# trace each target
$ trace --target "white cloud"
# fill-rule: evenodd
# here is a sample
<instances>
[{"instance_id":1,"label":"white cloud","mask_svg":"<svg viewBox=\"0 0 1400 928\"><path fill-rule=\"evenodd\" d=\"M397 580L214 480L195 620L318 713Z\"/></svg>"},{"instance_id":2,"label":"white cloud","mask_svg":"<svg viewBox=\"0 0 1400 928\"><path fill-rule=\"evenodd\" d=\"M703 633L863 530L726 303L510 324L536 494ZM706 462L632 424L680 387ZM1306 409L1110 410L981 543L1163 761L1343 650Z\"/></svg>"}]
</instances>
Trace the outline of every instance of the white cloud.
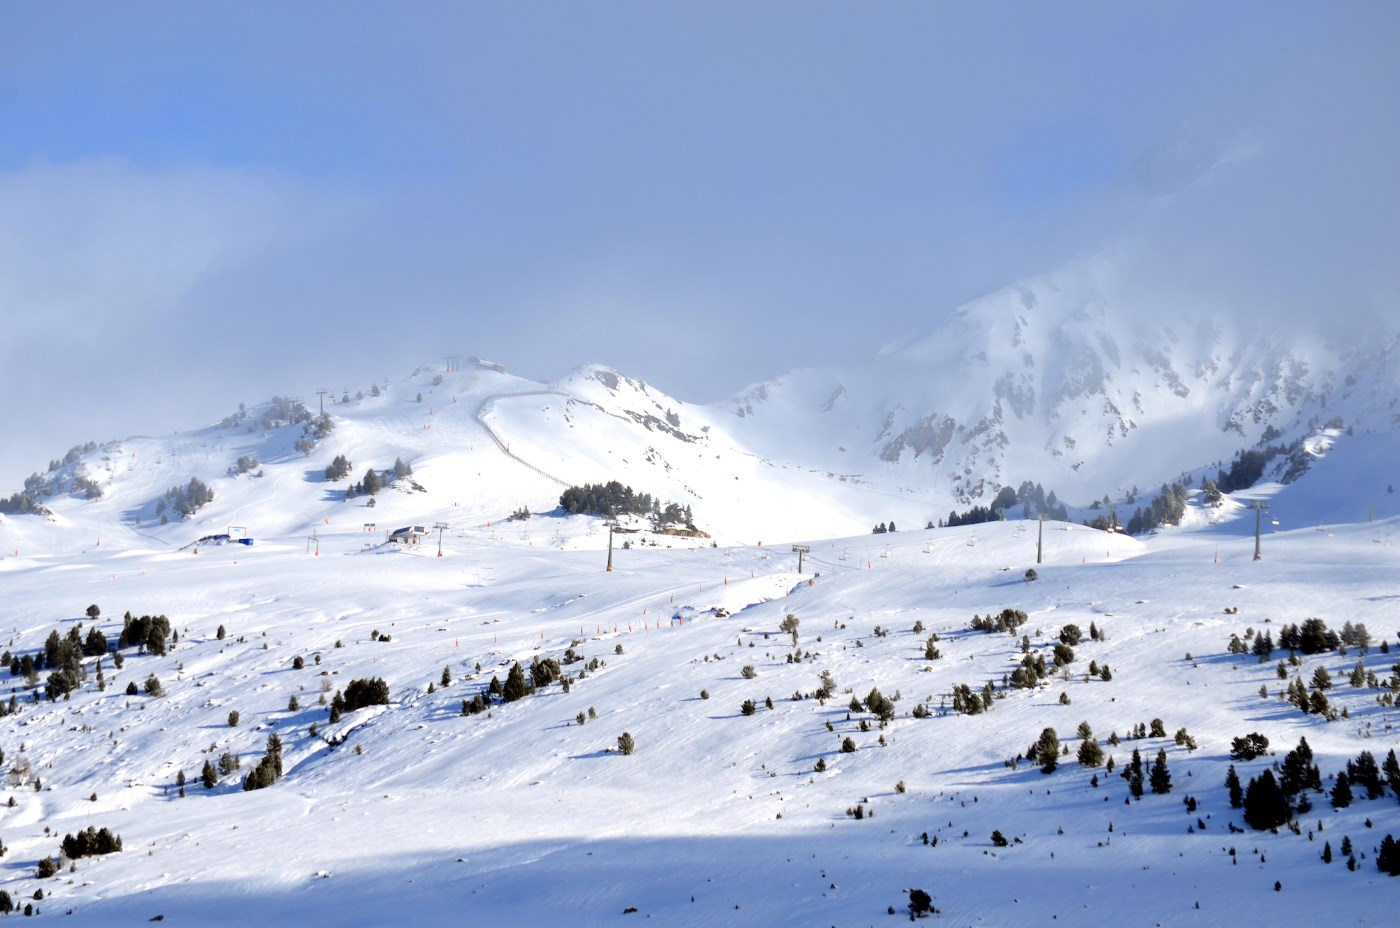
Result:
<instances>
[{"instance_id":1,"label":"white cloud","mask_svg":"<svg viewBox=\"0 0 1400 928\"><path fill-rule=\"evenodd\" d=\"M137 430L163 430L190 424L182 417L213 415L190 389L210 372L200 359L211 349L245 337L240 317L215 314L222 290L246 268L316 239L363 208L351 198L329 196L284 178L191 165L162 171L144 170L116 158L0 172L0 367L5 371L7 418L11 423L0 457L0 474L7 486L75 443Z\"/></svg>"}]
</instances>

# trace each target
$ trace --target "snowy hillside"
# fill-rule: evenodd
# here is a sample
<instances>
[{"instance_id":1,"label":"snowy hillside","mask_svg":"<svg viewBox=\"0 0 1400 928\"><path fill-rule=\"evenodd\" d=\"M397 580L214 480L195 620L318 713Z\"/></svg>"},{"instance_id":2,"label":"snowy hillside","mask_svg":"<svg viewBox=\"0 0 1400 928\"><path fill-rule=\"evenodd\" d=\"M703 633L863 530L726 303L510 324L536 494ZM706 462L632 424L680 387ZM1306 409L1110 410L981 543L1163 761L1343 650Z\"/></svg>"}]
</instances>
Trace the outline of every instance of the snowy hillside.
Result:
<instances>
[{"instance_id":1,"label":"snowy hillside","mask_svg":"<svg viewBox=\"0 0 1400 928\"><path fill-rule=\"evenodd\" d=\"M1141 911L1156 925L1390 923L1396 884L1375 867L1381 838L1400 833L1395 793L1336 810L1317 792L1296 833L1248 830L1224 788L1232 739L1259 731L1277 761L1306 737L1330 792L1334 775L1364 748L1380 762L1400 741L1390 697L1400 616L1395 599L1397 506L1320 527L1285 516L1337 510L1307 489L1353 483L1336 453L1294 487L1274 487L1263 561L1252 561L1252 518L1233 500L1211 519L1143 541L1048 522L1038 565L1036 522L812 541L801 576L788 546L632 547L605 573L596 521L581 517L496 526L456 523L442 546L368 550L330 501L317 556L299 535L185 550L77 537L94 526L66 516L7 518L1 572L13 655L41 654L50 631L99 629L115 647L124 612L168 616L178 638L163 657L125 648L123 666L88 656L79 688L57 703L15 676L16 711L0 720L11 804L0 808L0 885L15 901L79 926L163 918L171 923L626 923L637 917L684 925L882 924L921 888L951 924L1099 924ZM1371 648L1302 656L1230 654L1226 645L1313 618L1369 627ZM470 716L461 709L515 664L552 657L572 680ZM290 493L245 491L269 476L217 480L215 492L249 526L281 525ZM80 859L44 880L34 874L64 836L88 827L109 829L123 839L122 852ZM1026 652L1047 659L1068 625L1083 632L1072 660L1029 689L1005 683ZM1291 680L1311 681L1320 666L1330 671L1333 720L1300 712L1279 697ZM1122 774L1136 748L1147 766L1164 750L1171 792L1133 798ZM355 678L386 681L389 703L330 716L327 701ZM448 400L409 417L422 434L470 429L474 412ZM272 787L249 792L239 787L277 734L284 773ZM1022 758L1048 726L1069 752L1050 775ZM364 459L388 456L369 428L345 422L334 433ZM1025 635L971 631L972 618L1022 609ZM994 692L990 711L970 716L952 710L955 686ZM493 477L436 469L427 453L414 474L426 487ZM1077 765L1082 721L1117 769ZM228 754L242 763L206 790L200 768ZM388 492L381 504L407 515L425 494ZM868 706L872 689L895 700L887 725ZM1246 783L1269 766L1270 756L1233 764ZM464 490L459 504L479 519L489 508ZM1160 718L1164 736L1129 737ZM624 731L636 744L630 757L615 750ZM113 486L139 471L112 467ZM797 616L796 641L778 626Z\"/></svg>"},{"instance_id":2,"label":"snowy hillside","mask_svg":"<svg viewBox=\"0 0 1400 928\"><path fill-rule=\"evenodd\" d=\"M686 405L608 370L587 367L554 385L533 384L492 369L417 372L404 381L328 398L332 428L313 443L316 421L282 424L290 404L252 407L198 433L126 440L79 453L52 473L51 515L0 516L1 570L14 662L44 655L51 632L85 641L95 627L115 650L125 614L167 616L177 636L166 654L85 655L72 693L50 702L52 666L12 676L14 711L0 720L11 805L0 812L1 886L16 903L94 923L156 917L217 925L297 918L365 924L391 899L394 919L434 925L493 920L616 922L630 908L678 924L874 924L921 887L948 919L977 924L1099 923L1132 905L1164 924L1270 923L1343 914L1355 924L1386 924L1393 884L1374 865L1381 838L1400 831L1395 794L1332 810L1333 777L1364 749L1380 761L1395 747L1396 542L1395 433L1317 428L1303 449L1312 464L1295 484L1260 484L1240 496L1267 500L1263 561L1252 561L1254 515L1238 497L1209 508L1193 490L1181 527L1140 539L1047 522L1037 564L1038 523L1017 521L869 536L867 513L918 499L918 493L796 465L816 444L791 445L792 459L769 459L725 430L727 411ZM1224 789L1232 740L1258 730L1278 761L1305 736L1326 779L1294 833L1250 830ZM691 506L708 539L635 533L603 571L608 534L597 517L553 513L563 484L619 478ZM1370 649L1302 655L1295 666L1227 649L1310 618L1369 628ZM550 658L571 683L463 715L514 664ZM65 836L92 826L121 836L122 852L65 863L55 877L35 875ZM1121 774L1136 747L1147 766L1164 750L1172 792L1133 798ZM389 703L331 716L329 702L353 680L384 679ZM275 733L281 741L282 778L265 790L242 790ZM347 499L346 487L401 460L413 472L374 495ZM1048 776L1026 757L1047 726L1070 752ZM971 630L973 616L1024 611L1023 639ZM213 499L181 519L168 491L203 480ZM1304 714L1281 698L1297 685L1324 694L1331 715ZM1117 769L1078 766L1082 721ZM445 525L413 547L383 543L387 528ZM1011 679L1027 654L1041 657L1047 676L1026 688ZM1052 653L1071 624L1083 635L1066 664ZM1235 764L1246 784L1267 766L1267 758ZM894 699L883 728L871 690ZM324 470L343 455L350 476L329 481ZM954 711L987 692L990 712ZM802 575L788 543L808 542ZM1160 718L1162 736L1128 737ZM630 757L615 750L624 731L636 742ZM1333 677L1329 690L1313 688L1319 666ZM780 624L798 617L796 644Z\"/></svg>"},{"instance_id":3,"label":"snowy hillside","mask_svg":"<svg viewBox=\"0 0 1400 928\"><path fill-rule=\"evenodd\" d=\"M79 447L30 480L36 511L0 516L0 567L13 697L0 721L7 803L0 805L0 887L16 906L90 925L153 919L190 923L621 923L647 917L678 925L875 924L906 912L915 889L958 925L1097 924L1145 911L1156 925L1390 923L1397 885L1376 864L1385 838L1400 835L1400 767L1367 799L1365 756L1382 766L1397 747L1400 430L1394 428L1397 349L1288 351L1203 326L1131 324L1083 301L1103 280L1044 280L973 305L943 334L892 352L862 372L798 371L725 404L693 406L610 369L588 365L551 384L525 381L486 361L333 392L321 408L286 397L242 408L203 430ZM1021 478L1059 488L1077 520L1182 474L1180 523L1135 538L1065 522L1016 519L932 530L918 527ZM615 481L692 512L693 529L625 516L613 543L603 519L561 508L565 487ZM1266 787L1235 809L1225 782L1232 763L1243 787L1295 767L1304 737L1318 769L1316 784L1291 794L1276 830L1251 828ZM1208 481L1239 450L1273 443L1258 481L1210 504ZM93 828L121 837L120 852L66 859L61 842ZM1297 628L1317 619L1344 640L1300 649ZM1266 736L1266 753L1245 759L1235 741ZM390 531L416 526L416 545L388 541ZM987 346L964 365L954 344Z\"/></svg>"},{"instance_id":4,"label":"snowy hillside","mask_svg":"<svg viewBox=\"0 0 1400 928\"><path fill-rule=\"evenodd\" d=\"M739 423L730 427L765 455L775 456L793 445L812 448L807 461L839 472L878 474L883 481L937 489L958 503L988 502L1000 486L1034 480L1070 499L1120 498L1136 483L1146 487L1265 442L1300 439L1334 416L1358 430L1392 430L1400 416L1400 332L1355 332L1347 341L1329 345L1302 331L1289 336L1231 325L1206 306L1182 304L1145 290L1119 254L1109 251L972 302L928 336L890 349L874 363L852 370L803 370L752 388L729 404Z\"/></svg>"}]
</instances>

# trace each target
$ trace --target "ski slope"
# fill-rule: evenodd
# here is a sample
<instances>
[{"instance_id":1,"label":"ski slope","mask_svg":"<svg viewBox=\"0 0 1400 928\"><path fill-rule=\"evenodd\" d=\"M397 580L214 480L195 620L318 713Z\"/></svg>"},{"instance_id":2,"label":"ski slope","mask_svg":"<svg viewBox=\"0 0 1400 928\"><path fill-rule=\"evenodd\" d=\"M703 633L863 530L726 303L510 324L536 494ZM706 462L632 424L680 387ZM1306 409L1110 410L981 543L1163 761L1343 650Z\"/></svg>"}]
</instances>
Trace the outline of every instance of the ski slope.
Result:
<instances>
[{"instance_id":1,"label":"ski slope","mask_svg":"<svg viewBox=\"0 0 1400 928\"><path fill-rule=\"evenodd\" d=\"M80 925L153 918L213 925L302 919L353 924L568 920L626 924L625 908L674 924L875 924L922 886L946 918L971 925L1094 924L1144 910L1159 924L1388 923L1395 887L1365 859L1355 871L1318 862L1321 839L1348 836L1368 855L1383 834L1400 831L1394 796L1333 812L1319 796L1306 824L1323 835L1230 834L1223 782L1230 738L1258 729L1285 751L1306 735L1327 775L1365 746L1380 757L1397 743L1395 712L1343 681L1356 655L1307 658L1299 674L1328 664L1350 718L1328 723L1256 692L1278 687L1273 664L1224 653L1230 633L1309 618L1362 620L1395 645L1398 623L1392 520L1271 533L1263 561L1252 561L1252 538L1224 526L1139 540L1047 523L1038 581L1022 577L1035 562L1035 522L814 541L802 576L790 551L772 546L616 549L611 574L581 520L557 520L580 544L556 546L488 530L460 532L420 553L364 553L353 534L326 533L317 556L293 539L200 548L199 553L103 546L4 561L12 649L33 649L96 602L110 639L123 612L168 614L181 637L167 657L135 656L65 702L32 704L0 721L8 765L22 753L43 787L16 786L1 819L3 889ZM1175 790L1127 803L1124 781L1099 769L1099 787L1069 758L1053 775L1003 765L1051 725L1068 745L1081 719L1102 739L1157 717L1197 738L1194 753L1158 737L1106 748L1122 768L1133 745L1150 758L1166 747ZM1070 676L1011 692L984 716L952 715L944 698L954 684L998 680L1021 655L1016 637L969 631L970 617L1008 607L1026 610L1032 649L1047 649L1063 625L1095 623L1109 639L1081 644ZM603 664L563 693L558 685L484 715L462 717L459 704L514 663L572 648ZM251 768L272 731L284 740L286 774L273 788L246 793L233 775L206 792L196 776L204 759L232 750ZM91 825L121 833L126 849L41 882L33 869L64 833ZM328 721L319 690L373 675L390 682L391 704ZM863 733L846 703L874 687L900 698L895 721ZM165 697L125 696L126 683L156 674ZM839 693L824 705L809 697L823 670L834 675ZM1112 681L1084 680L1089 659L1112 665ZM1374 649L1362 661L1382 677L1395 659ZM798 615L800 663L779 622ZM921 658L927 632L940 634L941 660ZM637 740L630 758L612 751L624 730ZM992 848L993 829L1021 842ZM176 771L190 778L186 797L176 796ZM909 717L921 701L934 716Z\"/></svg>"},{"instance_id":2,"label":"ski slope","mask_svg":"<svg viewBox=\"0 0 1400 928\"><path fill-rule=\"evenodd\" d=\"M1396 885L1374 867L1375 847L1400 827L1394 795L1335 810L1317 793L1298 833L1231 833L1242 821L1223 788L1232 738L1264 732L1277 760L1306 736L1326 781L1364 748L1379 760L1398 745L1396 709L1381 704L1400 644L1394 433L1317 429L1306 475L1289 485L1263 483L1208 509L1193 489L1183 525L1137 539L1058 522L1012 521L912 531L946 496L818 470L749 449L716 416L591 367L562 383L542 386L484 369L438 378L427 368L361 399L333 400L334 431L304 455L298 426L220 428L105 444L54 476L88 475L104 488L99 500L58 493L48 515L0 516L0 577L11 655L33 654L101 608L96 624L114 645L123 613L167 615L180 638L167 655L106 656L67 700L43 700L44 678L10 677L18 712L0 718L8 801L0 804L0 890L78 926L152 919L212 925L301 920L350 924L657 920L675 925L872 925L905 910L910 887L928 891L945 919L965 925L1102 924L1135 912L1163 925L1389 923ZM1329 670L1334 722L1283 702L1277 661L1227 653L1229 639L1313 618L1368 625L1372 649L1302 657L1289 679ZM619 534L606 572L608 532L600 519L558 511L559 483L616 479L690 505L707 537ZM468 717L460 709L514 663L568 656L570 682ZM38 880L35 866L69 833L91 826L120 833L125 849ZM1047 656L1067 624L1085 632L1072 663L1028 690L1004 686L1026 649ZM403 458L414 474L372 498L351 499L322 473L337 453L352 459L352 480ZM1173 791L1131 800L1121 774L1135 746L1148 764L1165 749ZM351 679L385 679L391 702L330 719L326 701ZM215 499L188 519L160 520L155 501L194 475L210 484ZM284 776L267 790L240 789L274 732L283 740ZM1071 751L1052 775L1017 757L1049 726ZM954 714L952 688L992 685L999 697L984 715ZM1024 610L1026 637L971 631L972 616ZM1114 773L1075 764L1082 721L1117 763ZM888 726L850 705L875 688L898 701ZM442 523L417 547L384 544L389 529ZM228 752L243 765L206 791L199 770ZM905 530L872 536L867 526L894 516ZM1261 502L1262 560L1254 561L1255 502ZM1168 737L1126 737L1157 718ZM230 474L240 455L258 457L255 473ZM778 627L789 614L799 618L797 646ZM1377 684L1348 684L1358 659ZM1246 783L1272 760L1236 764ZM825 672L836 681L832 699L814 699ZM1356 847L1354 872L1338 850L1344 836ZM624 731L636 739L631 757L615 750ZM141 691L154 674L166 695ZM809 546L799 574L794 542ZM942 656L923 656L931 633ZM1174 742L1184 727L1197 749Z\"/></svg>"}]
</instances>

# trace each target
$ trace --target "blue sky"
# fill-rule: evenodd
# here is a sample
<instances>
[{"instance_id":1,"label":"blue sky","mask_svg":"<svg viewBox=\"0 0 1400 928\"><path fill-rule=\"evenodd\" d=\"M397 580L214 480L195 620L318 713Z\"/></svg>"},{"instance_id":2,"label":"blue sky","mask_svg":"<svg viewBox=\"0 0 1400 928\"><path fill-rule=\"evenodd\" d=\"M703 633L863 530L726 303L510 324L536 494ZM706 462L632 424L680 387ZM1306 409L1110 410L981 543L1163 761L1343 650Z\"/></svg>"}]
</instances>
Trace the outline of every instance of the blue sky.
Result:
<instances>
[{"instance_id":1,"label":"blue sky","mask_svg":"<svg viewBox=\"0 0 1400 928\"><path fill-rule=\"evenodd\" d=\"M1292 294L1380 268L1394 243L1397 7L1387 3L631 3L61 3L0 5L0 359L10 400L0 461L2 489L78 442L201 426L241 402L397 377L450 351L498 358L522 375L549 380L584 362L607 363L689 401L709 402L796 366L865 362L885 343L930 329L960 302L1119 240L1150 200L1191 177L1195 157L1242 137L1258 138L1274 159L1207 210L1161 232L1161 250L1222 256L1201 272L1244 294L1261 282ZM1318 256L1315 274L1283 287L1274 270Z\"/></svg>"}]
</instances>

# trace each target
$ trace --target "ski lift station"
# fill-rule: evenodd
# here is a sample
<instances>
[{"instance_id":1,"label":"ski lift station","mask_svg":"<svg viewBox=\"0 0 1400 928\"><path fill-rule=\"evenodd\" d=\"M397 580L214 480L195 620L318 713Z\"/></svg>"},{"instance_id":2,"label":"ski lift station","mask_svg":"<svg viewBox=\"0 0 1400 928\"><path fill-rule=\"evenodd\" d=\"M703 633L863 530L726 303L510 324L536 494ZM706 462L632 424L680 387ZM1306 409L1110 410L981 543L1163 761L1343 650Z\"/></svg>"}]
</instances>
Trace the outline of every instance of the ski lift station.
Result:
<instances>
[{"instance_id":1,"label":"ski lift station","mask_svg":"<svg viewBox=\"0 0 1400 928\"><path fill-rule=\"evenodd\" d=\"M390 543L397 543L409 545L418 545L428 534L427 528L422 525L412 525L389 531L386 536L386 541Z\"/></svg>"}]
</instances>

